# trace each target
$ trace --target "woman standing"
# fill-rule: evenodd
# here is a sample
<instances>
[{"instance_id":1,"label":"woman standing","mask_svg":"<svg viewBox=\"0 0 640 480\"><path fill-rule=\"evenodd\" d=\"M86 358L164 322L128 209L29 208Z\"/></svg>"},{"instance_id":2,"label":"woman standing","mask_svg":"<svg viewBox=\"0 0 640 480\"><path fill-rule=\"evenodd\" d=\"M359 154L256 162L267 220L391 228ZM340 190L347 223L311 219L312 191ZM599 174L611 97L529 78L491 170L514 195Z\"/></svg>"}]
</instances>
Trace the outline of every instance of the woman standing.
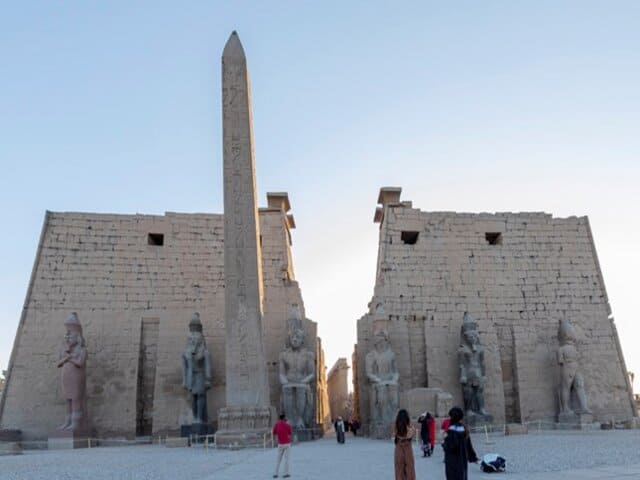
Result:
<instances>
[{"instance_id":1,"label":"woman standing","mask_svg":"<svg viewBox=\"0 0 640 480\"><path fill-rule=\"evenodd\" d=\"M461 408L457 407L453 407L449 412L449 416L451 420L443 445L445 456L445 472L447 480L467 480L468 476L468 462L476 463L478 459L471 443L469 432L462 422L464 414Z\"/></svg>"},{"instance_id":2,"label":"woman standing","mask_svg":"<svg viewBox=\"0 0 640 480\"><path fill-rule=\"evenodd\" d=\"M412 441L415 431L411 424L408 412L402 408L398 413L396 419L393 433L395 446L394 457L395 480L415 480L416 477L415 472L414 458L412 448Z\"/></svg>"},{"instance_id":3,"label":"woman standing","mask_svg":"<svg viewBox=\"0 0 640 480\"><path fill-rule=\"evenodd\" d=\"M426 415L422 415L418 420L421 426L420 431L420 436L423 453L423 457L431 456L433 452L433 448L435 444L435 420L428 411Z\"/></svg>"}]
</instances>

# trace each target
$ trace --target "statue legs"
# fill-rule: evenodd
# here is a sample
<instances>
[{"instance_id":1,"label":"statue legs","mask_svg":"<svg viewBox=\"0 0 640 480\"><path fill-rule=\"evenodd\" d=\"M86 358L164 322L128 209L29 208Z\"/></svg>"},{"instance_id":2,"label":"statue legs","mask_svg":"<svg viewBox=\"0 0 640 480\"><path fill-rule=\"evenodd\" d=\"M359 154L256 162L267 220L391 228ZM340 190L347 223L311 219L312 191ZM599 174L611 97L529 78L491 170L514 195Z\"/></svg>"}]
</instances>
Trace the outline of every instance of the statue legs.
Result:
<instances>
[{"instance_id":1,"label":"statue legs","mask_svg":"<svg viewBox=\"0 0 640 480\"><path fill-rule=\"evenodd\" d=\"M207 423L208 419L207 408L207 398L206 393L198 394L194 393L192 396L192 411L194 419L194 423Z\"/></svg>"},{"instance_id":2,"label":"statue legs","mask_svg":"<svg viewBox=\"0 0 640 480\"><path fill-rule=\"evenodd\" d=\"M394 384L378 384L373 386L372 390L373 400L372 404L376 409L372 411L373 415L372 416L374 423L381 424L388 424L393 421L398 405L398 387Z\"/></svg>"},{"instance_id":3,"label":"statue legs","mask_svg":"<svg viewBox=\"0 0 640 480\"><path fill-rule=\"evenodd\" d=\"M81 428L83 423L83 405L84 403L82 399L74 398L72 399L67 399L67 415L65 421L66 422L57 428L60 430L74 431Z\"/></svg>"},{"instance_id":4,"label":"statue legs","mask_svg":"<svg viewBox=\"0 0 640 480\"><path fill-rule=\"evenodd\" d=\"M311 410L311 401L310 388L306 386L296 388L296 407L297 412L300 422L300 427L305 428L309 427L311 423L308 417Z\"/></svg>"},{"instance_id":5,"label":"statue legs","mask_svg":"<svg viewBox=\"0 0 640 480\"><path fill-rule=\"evenodd\" d=\"M67 430L71 428L72 424L72 400L68 398L67 403L67 414L64 423L58 427L58 430Z\"/></svg>"},{"instance_id":6,"label":"statue legs","mask_svg":"<svg viewBox=\"0 0 640 480\"><path fill-rule=\"evenodd\" d=\"M463 396L465 413L469 415L472 413L479 414L485 416L489 415L485 412L484 403L484 387L477 385L475 386L468 383L463 386Z\"/></svg>"},{"instance_id":7,"label":"statue legs","mask_svg":"<svg viewBox=\"0 0 640 480\"><path fill-rule=\"evenodd\" d=\"M578 372L575 376L573 383L573 387L576 393L578 399L579 407L579 413L591 413L587 405L586 394L584 388L584 381L582 375Z\"/></svg>"},{"instance_id":8,"label":"statue legs","mask_svg":"<svg viewBox=\"0 0 640 480\"><path fill-rule=\"evenodd\" d=\"M565 414L574 413L570 406L571 388L574 382L576 375L565 372L563 372L562 378L562 382L560 388L560 411Z\"/></svg>"},{"instance_id":9,"label":"statue legs","mask_svg":"<svg viewBox=\"0 0 640 480\"><path fill-rule=\"evenodd\" d=\"M474 405L474 387L468 383L463 385L463 395L464 409L467 414L473 411Z\"/></svg>"},{"instance_id":10,"label":"statue legs","mask_svg":"<svg viewBox=\"0 0 640 480\"><path fill-rule=\"evenodd\" d=\"M474 396L476 412L486 416L487 414L484 408L484 391L483 387L479 386L475 388Z\"/></svg>"},{"instance_id":11,"label":"statue legs","mask_svg":"<svg viewBox=\"0 0 640 480\"><path fill-rule=\"evenodd\" d=\"M285 413L295 428L307 428L310 423L307 413L311 411L311 394L310 387L305 384L297 384L293 385L283 385L283 403Z\"/></svg>"}]
</instances>

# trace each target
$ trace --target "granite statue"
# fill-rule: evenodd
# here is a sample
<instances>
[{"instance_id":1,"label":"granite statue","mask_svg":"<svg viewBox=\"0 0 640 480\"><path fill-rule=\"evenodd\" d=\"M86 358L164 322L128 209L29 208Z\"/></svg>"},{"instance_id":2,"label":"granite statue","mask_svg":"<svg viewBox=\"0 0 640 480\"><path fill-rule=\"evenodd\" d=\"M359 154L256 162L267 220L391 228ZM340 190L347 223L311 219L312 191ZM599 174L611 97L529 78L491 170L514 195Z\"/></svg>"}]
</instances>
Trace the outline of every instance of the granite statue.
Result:
<instances>
[{"instance_id":1,"label":"granite statue","mask_svg":"<svg viewBox=\"0 0 640 480\"><path fill-rule=\"evenodd\" d=\"M211 367L210 354L207 348L205 339L202 332L202 324L200 320L200 314L195 312L189 324L189 335L185 349L182 354L182 387L189 391L192 397L192 407L193 423L198 424L204 424L208 422L207 403L207 391L211 386Z\"/></svg>"},{"instance_id":2,"label":"granite statue","mask_svg":"<svg viewBox=\"0 0 640 480\"><path fill-rule=\"evenodd\" d=\"M460 368L460 383L462 387L463 399L466 417L470 421L478 418L490 421L490 417L485 410L484 403L484 389L486 381L484 354L484 349L480 342L477 321L467 312L465 312L461 329L461 343L458 351L458 355Z\"/></svg>"},{"instance_id":3,"label":"granite statue","mask_svg":"<svg viewBox=\"0 0 640 480\"><path fill-rule=\"evenodd\" d=\"M58 368L61 368L61 383L63 396L67 403L67 415L64 423L58 427L58 430L71 431L75 432L85 429L86 425L86 369L87 351L85 341L82 334L82 327L76 312L72 312L64 322L66 333L59 354Z\"/></svg>"},{"instance_id":4,"label":"granite statue","mask_svg":"<svg viewBox=\"0 0 640 480\"><path fill-rule=\"evenodd\" d=\"M284 412L294 428L311 428L313 418L313 395L311 383L315 378L315 363L313 353L304 347L305 333L298 307L294 305L291 310L291 314L288 323L288 333L286 349L279 354L279 376L282 387L282 401Z\"/></svg>"},{"instance_id":5,"label":"granite statue","mask_svg":"<svg viewBox=\"0 0 640 480\"><path fill-rule=\"evenodd\" d=\"M370 394L371 418L373 424L385 428L392 422L398 408L399 398L399 392L398 388L399 374L394 353L391 349L388 335L385 330L380 330L374 337L374 349L367 353L365 360L365 372L371 386Z\"/></svg>"},{"instance_id":6,"label":"granite statue","mask_svg":"<svg viewBox=\"0 0 640 480\"><path fill-rule=\"evenodd\" d=\"M580 369L579 353L575 345L576 341L576 335L573 327L569 321L565 319L559 322L558 339L560 345L557 354L557 362L560 367L560 382L558 392L560 415L590 414L587 404L587 400L584 385L584 379ZM575 407L572 409L572 391L575 395Z\"/></svg>"}]
</instances>

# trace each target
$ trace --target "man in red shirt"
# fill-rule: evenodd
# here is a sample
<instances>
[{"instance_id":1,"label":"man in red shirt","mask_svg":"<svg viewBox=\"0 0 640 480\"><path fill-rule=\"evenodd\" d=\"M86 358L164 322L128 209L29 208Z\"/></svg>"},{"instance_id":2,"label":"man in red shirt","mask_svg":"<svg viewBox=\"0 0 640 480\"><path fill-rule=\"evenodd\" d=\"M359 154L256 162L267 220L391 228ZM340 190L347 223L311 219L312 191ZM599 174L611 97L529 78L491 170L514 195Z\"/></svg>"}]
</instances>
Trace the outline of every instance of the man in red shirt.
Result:
<instances>
[{"instance_id":1,"label":"man in red shirt","mask_svg":"<svg viewBox=\"0 0 640 480\"><path fill-rule=\"evenodd\" d=\"M283 477L286 478L290 477L289 472L289 455L291 440L292 429L291 425L287 422L285 414L281 414L280 419L274 426L272 432L277 438L278 448L278 454L276 467L273 478L277 478L278 476L280 464L284 456L284 473Z\"/></svg>"}]
</instances>

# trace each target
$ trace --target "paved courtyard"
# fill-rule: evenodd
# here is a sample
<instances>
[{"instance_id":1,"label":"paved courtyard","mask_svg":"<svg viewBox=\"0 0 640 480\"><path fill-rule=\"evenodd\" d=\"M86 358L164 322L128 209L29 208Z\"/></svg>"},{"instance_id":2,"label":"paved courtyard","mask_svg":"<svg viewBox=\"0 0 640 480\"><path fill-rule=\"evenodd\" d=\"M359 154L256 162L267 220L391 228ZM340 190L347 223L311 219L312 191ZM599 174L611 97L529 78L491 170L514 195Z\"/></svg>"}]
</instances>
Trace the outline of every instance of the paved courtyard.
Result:
<instances>
[{"instance_id":1,"label":"paved courtyard","mask_svg":"<svg viewBox=\"0 0 640 480\"><path fill-rule=\"evenodd\" d=\"M6 480L72 480L89 478L93 480L159 480L180 478L220 480L229 479L271 479L276 450L244 450L238 451L206 450L201 447L179 448L146 445L142 446L99 448L65 451L27 450L24 455L0 457L0 480ZM477 465L470 465L470 479L510 477L515 480L588 479L640 479L640 431L533 433L529 435L491 438L492 443L487 445L483 435L474 435L473 440L479 455L492 452L502 453L507 459L507 474L486 476ZM291 469L292 479L343 479L365 480L393 478L393 444L389 442L349 437L344 445L338 445L333 438L326 438L315 442L296 445L292 448ZM436 452L432 458L421 458L415 449L417 479L444 479L442 449L436 445Z\"/></svg>"}]
</instances>

